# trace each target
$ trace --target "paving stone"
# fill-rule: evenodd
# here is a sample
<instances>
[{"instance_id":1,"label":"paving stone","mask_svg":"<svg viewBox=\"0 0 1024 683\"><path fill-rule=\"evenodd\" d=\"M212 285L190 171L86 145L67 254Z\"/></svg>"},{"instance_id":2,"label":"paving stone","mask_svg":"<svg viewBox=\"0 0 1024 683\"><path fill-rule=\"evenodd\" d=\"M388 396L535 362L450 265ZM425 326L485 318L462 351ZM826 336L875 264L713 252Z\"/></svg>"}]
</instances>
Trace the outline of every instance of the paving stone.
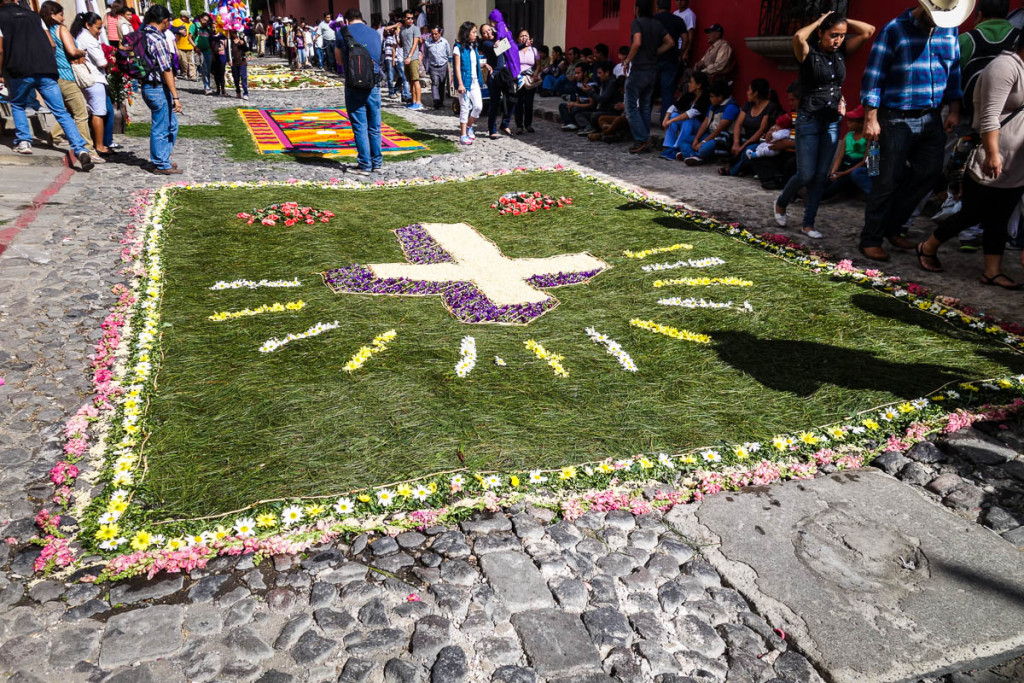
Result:
<instances>
[{"instance_id":1,"label":"paving stone","mask_svg":"<svg viewBox=\"0 0 1024 683\"><path fill-rule=\"evenodd\" d=\"M626 548L628 540L627 532L620 528L614 526L610 526L597 531L597 537L611 550L622 550Z\"/></svg>"},{"instance_id":2,"label":"paving stone","mask_svg":"<svg viewBox=\"0 0 1024 683\"><path fill-rule=\"evenodd\" d=\"M326 569L335 567L345 561L344 553L335 548L331 548L312 555L301 562L302 568L315 575Z\"/></svg>"},{"instance_id":3,"label":"paving stone","mask_svg":"<svg viewBox=\"0 0 1024 683\"><path fill-rule=\"evenodd\" d=\"M403 549L416 549L420 547L426 542L427 538L425 535L414 531L410 531L404 533L398 534L395 539L399 546Z\"/></svg>"},{"instance_id":4,"label":"paving stone","mask_svg":"<svg viewBox=\"0 0 1024 683\"><path fill-rule=\"evenodd\" d=\"M585 537L575 546L575 552L583 554L595 560L608 554L609 550L608 546L604 543L596 538L592 537Z\"/></svg>"},{"instance_id":5,"label":"paving stone","mask_svg":"<svg viewBox=\"0 0 1024 683\"><path fill-rule=\"evenodd\" d=\"M365 683L371 680L374 672L377 667L377 663L372 661L351 657L346 662L338 679L338 683Z\"/></svg>"},{"instance_id":6,"label":"paving stone","mask_svg":"<svg viewBox=\"0 0 1024 683\"><path fill-rule=\"evenodd\" d=\"M471 518L461 523L460 527L464 533L487 534L497 532L511 531L512 527L512 521L503 513L479 512L474 514Z\"/></svg>"},{"instance_id":7,"label":"paving stone","mask_svg":"<svg viewBox=\"0 0 1024 683\"><path fill-rule=\"evenodd\" d=\"M55 581L40 581L31 587L28 592L29 597L36 602L43 603L59 598L64 594L65 590L63 583Z\"/></svg>"},{"instance_id":8,"label":"paving stone","mask_svg":"<svg viewBox=\"0 0 1024 683\"><path fill-rule=\"evenodd\" d=\"M985 511L985 524L994 531L999 533L1020 527L1024 522L1024 515L1018 515L998 506L992 506Z\"/></svg>"},{"instance_id":9,"label":"paving stone","mask_svg":"<svg viewBox=\"0 0 1024 683\"><path fill-rule=\"evenodd\" d=\"M909 484L917 486L923 487L934 478L934 473L926 466L916 462L908 462L899 473L899 478Z\"/></svg>"},{"instance_id":10,"label":"paving stone","mask_svg":"<svg viewBox=\"0 0 1024 683\"><path fill-rule=\"evenodd\" d=\"M628 619L614 608L605 607L583 612L582 617L583 621L595 644L601 647L628 647L633 641L633 632Z\"/></svg>"},{"instance_id":11,"label":"paving stone","mask_svg":"<svg viewBox=\"0 0 1024 683\"><path fill-rule=\"evenodd\" d=\"M568 522L563 521L546 528L547 535L562 547L568 549L573 549L580 541L583 537L580 531L574 526Z\"/></svg>"},{"instance_id":12,"label":"paving stone","mask_svg":"<svg viewBox=\"0 0 1024 683\"><path fill-rule=\"evenodd\" d=\"M675 559L679 566L689 561L695 555L694 548L677 538L666 536L663 535L657 547L658 552L665 554Z\"/></svg>"},{"instance_id":13,"label":"paving stone","mask_svg":"<svg viewBox=\"0 0 1024 683\"><path fill-rule=\"evenodd\" d=\"M287 650L293 647L303 633L307 631L312 624L312 616L308 614L300 614L285 624L279 634L273 645L276 650Z\"/></svg>"},{"instance_id":14,"label":"paving stone","mask_svg":"<svg viewBox=\"0 0 1024 683\"><path fill-rule=\"evenodd\" d=\"M643 611L634 613L629 616L629 621L634 630L641 638L657 642L666 637L667 633L663 616L652 610L653 611Z\"/></svg>"},{"instance_id":15,"label":"paving stone","mask_svg":"<svg viewBox=\"0 0 1024 683\"><path fill-rule=\"evenodd\" d=\"M969 484L965 484L951 492L943 498L943 504L952 508L970 510L979 508L987 497L984 491L977 487Z\"/></svg>"},{"instance_id":16,"label":"paving stone","mask_svg":"<svg viewBox=\"0 0 1024 683\"><path fill-rule=\"evenodd\" d=\"M356 580L360 580L364 578L369 570L367 566L358 562L347 562L321 572L318 576L318 580L334 584L344 584Z\"/></svg>"},{"instance_id":17,"label":"paving stone","mask_svg":"<svg viewBox=\"0 0 1024 683\"><path fill-rule=\"evenodd\" d=\"M671 579L678 576L680 563L669 555L660 552L652 553L645 566L652 574L662 579Z\"/></svg>"},{"instance_id":18,"label":"paving stone","mask_svg":"<svg viewBox=\"0 0 1024 683\"><path fill-rule=\"evenodd\" d=\"M250 597L239 601L232 605L228 612L224 622L225 628L229 629L248 624L253 618L256 608L256 600Z\"/></svg>"},{"instance_id":19,"label":"paving stone","mask_svg":"<svg viewBox=\"0 0 1024 683\"><path fill-rule=\"evenodd\" d=\"M573 612L580 612L585 609L588 601L587 589L583 582L577 579L565 577L557 577L549 582L551 590L558 603L563 609Z\"/></svg>"},{"instance_id":20,"label":"paving stone","mask_svg":"<svg viewBox=\"0 0 1024 683\"><path fill-rule=\"evenodd\" d=\"M543 526L533 517L527 513L521 513L514 516L512 520L517 537L525 541L530 540L537 540L543 537L544 533Z\"/></svg>"},{"instance_id":21,"label":"paving stone","mask_svg":"<svg viewBox=\"0 0 1024 683\"><path fill-rule=\"evenodd\" d=\"M681 572L686 575L692 577L698 581L706 588L714 587L720 585L721 581L717 571L706 560L700 559L694 559L687 562L681 566Z\"/></svg>"},{"instance_id":22,"label":"paving stone","mask_svg":"<svg viewBox=\"0 0 1024 683\"><path fill-rule=\"evenodd\" d=\"M554 602L545 582L538 569L529 558L521 553L509 551L504 551L484 555L480 560L482 570L488 581L498 595L512 612L516 612L554 606Z\"/></svg>"},{"instance_id":23,"label":"paving stone","mask_svg":"<svg viewBox=\"0 0 1024 683\"><path fill-rule=\"evenodd\" d=\"M935 464L945 462L947 458L945 454L934 443L927 441L922 441L911 447L906 453L907 457L920 463L931 464Z\"/></svg>"},{"instance_id":24,"label":"paving stone","mask_svg":"<svg viewBox=\"0 0 1024 683\"><path fill-rule=\"evenodd\" d=\"M694 616L703 622L716 626L721 624L730 622L732 619L732 614L719 604L711 600L702 599L685 602L679 607L678 615L683 616Z\"/></svg>"},{"instance_id":25,"label":"paving stone","mask_svg":"<svg viewBox=\"0 0 1024 683\"><path fill-rule=\"evenodd\" d=\"M708 588L708 593L712 600L731 612L737 613L749 611L749 606L744 598L736 591L730 588L716 587Z\"/></svg>"},{"instance_id":26,"label":"paving stone","mask_svg":"<svg viewBox=\"0 0 1024 683\"><path fill-rule=\"evenodd\" d=\"M957 488L965 485L964 479L955 474L947 472L936 477L926 485L926 489L941 496L944 496Z\"/></svg>"},{"instance_id":27,"label":"paving stone","mask_svg":"<svg viewBox=\"0 0 1024 683\"><path fill-rule=\"evenodd\" d=\"M184 616L183 606L159 605L118 614L108 620L103 636L99 664L104 670L111 670L136 661L146 661L171 655L181 647L183 640L181 628Z\"/></svg>"},{"instance_id":28,"label":"paving stone","mask_svg":"<svg viewBox=\"0 0 1024 683\"><path fill-rule=\"evenodd\" d=\"M620 577L629 574L632 570L635 562L628 556L618 553L613 553L601 558L597 561L597 565L602 572L610 576Z\"/></svg>"},{"instance_id":29,"label":"paving stone","mask_svg":"<svg viewBox=\"0 0 1024 683\"><path fill-rule=\"evenodd\" d=\"M636 524L634 516L631 512L623 510L613 510L606 513L605 518L605 525L617 529L628 532L635 528Z\"/></svg>"},{"instance_id":30,"label":"paving stone","mask_svg":"<svg viewBox=\"0 0 1024 683\"><path fill-rule=\"evenodd\" d=\"M258 683L293 683L296 679L292 674L274 669L265 672L258 680L257 678Z\"/></svg>"},{"instance_id":31,"label":"paving stone","mask_svg":"<svg viewBox=\"0 0 1024 683\"><path fill-rule=\"evenodd\" d=\"M253 590L265 590L267 586L264 579L263 573L258 569L253 569L244 574L242 579L249 588Z\"/></svg>"},{"instance_id":32,"label":"paving stone","mask_svg":"<svg viewBox=\"0 0 1024 683\"><path fill-rule=\"evenodd\" d=\"M409 636L402 630L390 628L367 631L356 631L345 636L344 641L346 649L350 654L358 656L370 656L392 654L405 648L409 643Z\"/></svg>"},{"instance_id":33,"label":"paving stone","mask_svg":"<svg viewBox=\"0 0 1024 683\"><path fill-rule=\"evenodd\" d=\"M718 626L715 630L725 642L730 653L740 650L753 655L762 655L765 650L765 645L762 639L750 629L743 625L728 623Z\"/></svg>"},{"instance_id":34,"label":"paving stone","mask_svg":"<svg viewBox=\"0 0 1024 683\"><path fill-rule=\"evenodd\" d=\"M338 645L337 641L323 637L312 630L306 630L299 638L290 651L292 657L296 663L302 666L309 666L323 661Z\"/></svg>"},{"instance_id":35,"label":"paving stone","mask_svg":"<svg viewBox=\"0 0 1024 683\"><path fill-rule=\"evenodd\" d=\"M999 442L986 436L972 427L968 427L947 436L944 440L944 446L948 451L957 456L968 460L978 465L992 465L999 464L1016 459L1017 454L1014 450Z\"/></svg>"},{"instance_id":36,"label":"paving stone","mask_svg":"<svg viewBox=\"0 0 1024 683\"><path fill-rule=\"evenodd\" d=\"M425 663L430 663L434 661L441 649L451 643L451 625L448 619L435 615L428 615L417 621L411 640L411 652L416 659Z\"/></svg>"},{"instance_id":37,"label":"paving stone","mask_svg":"<svg viewBox=\"0 0 1024 683\"><path fill-rule=\"evenodd\" d=\"M375 559L373 564L376 568L392 574L396 573L405 568L415 565L415 560L411 557L403 553L397 553L381 558Z\"/></svg>"},{"instance_id":38,"label":"paving stone","mask_svg":"<svg viewBox=\"0 0 1024 683\"><path fill-rule=\"evenodd\" d=\"M590 596L589 601L592 606L602 606L619 607L619 599L615 584L615 579L609 576L601 575L596 575L589 581L590 589Z\"/></svg>"},{"instance_id":39,"label":"paving stone","mask_svg":"<svg viewBox=\"0 0 1024 683\"><path fill-rule=\"evenodd\" d=\"M902 455L900 451L886 451L871 461L871 466L876 467L891 475L895 476L910 460Z\"/></svg>"},{"instance_id":40,"label":"paving stone","mask_svg":"<svg viewBox=\"0 0 1024 683\"><path fill-rule=\"evenodd\" d=\"M443 609L448 611L458 619L464 618L468 610L469 606L470 590L464 587L446 584L434 584L430 586L430 592L434 597L438 606Z\"/></svg>"},{"instance_id":41,"label":"paving stone","mask_svg":"<svg viewBox=\"0 0 1024 683\"><path fill-rule=\"evenodd\" d=\"M65 615L65 619L71 621L88 618L100 614L109 610L110 606L104 601L97 599L93 599L69 610Z\"/></svg>"},{"instance_id":42,"label":"paving stone","mask_svg":"<svg viewBox=\"0 0 1024 683\"><path fill-rule=\"evenodd\" d=\"M706 657L714 659L722 655L725 651L726 644L710 625L693 616L684 615L676 618L673 622L679 642L687 649L695 651Z\"/></svg>"},{"instance_id":43,"label":"paving stone","mask_svg":"<svg viewBox=\"0 0 1024 683\"><path fill-rule=\"evenodd\" d=\"M658 534L653 529L637 529L629 534L629 542L630 546L648 551L653 550L657 547L659 540Z\"/></svg>"},{"instance_id":44,"label":"paving stone","mask_svg":"<svg viewBox=\"0 0 1024 683\"><path fill-rule=\"evenodd\" d=\"M97 597L101 592L98 586L87 584L78 584L68 588L64 596L65 603L71 608L77 607Z\"/></svg>"},{"instance_id":45,"label":"paving stone","mask_svg":"<svg viewBox=\"0 0 1024 683\"><path fill-rule=\"evenodd\" d=\"M358 619L364 626L371 627L381 627L390 626L390 621L387 614L387 607L383 599L379 598L374 598L363 605L358 612Z\"/></svg>"},{"instance_id":46,"label":"paving stone","mask_svg":"<svg viewBox=\"0 0 1024 683\"><path fill-rule=\"evenodd\" d=\"M620 647L611 649L604 661L605 670L609 671L616 681L644 681L644 673L639 659L627 648Z\"/></svg>"},{"instance_id":47,"label":"paving stone","mask_svg":"<svg viewBox=\"0 0 1024 683\"><path fill-rule=\"evenodd\" d=\"M256 632L249 628L239 628L230 632L225 639L225 643L235 656L244 661L256 663L273 656L275 650L263 641Z\"/></svg>"},{"instance_id":48,"label":"paving stone","mask_svg":"<svg viewBox=\"0 0 1024 683\"><path fill-rule=\"evenodd\" d=\"M478 571L463 560L445 560L440 566L440 574L442 579L447 582L463 586L471 586L479 579L480 575Z\"/></svg>"},{"instance_id":49,"label":"paving stone","mask_svg":"<svg viewBox=\"0 0 1024 683\"><path fill-rule=\"evenodd\" d=\"M172 575L156 580L143 580L130 583L115 585L110 591L110 603L115 606L121 604L132 604L148 600L154 600L162 598L181 590L184 582L184 577L180 575Z\"/></svg>"},{"instance_id":50,"label":"paving stone","mask_svg":"<svg viewBox=\"0 0 1024 683\"><path fill-rule=\"evenodd\" d=\"M521 551L521 544L518 538L515 534L507 532L495 532L481 537L479 537L474 541L473 548L474 553L478 556L493 552L509 550Z\"/></svg>"},{"instance_id":51,"label":"paving stone","mask_svg":"<svg viewBox=\"0 0 1024 683\"><path fill-rule=\"evenodd\" d=\"M369 538L367 534L361 534L354 539L350 548L353 555L358 555L364 552L364 551L367 546Z\"/></svg>"},{"instance_id":52,"label":"paving stone","mask_svg":"<svg viewBox=\"0 0 1024 683\"><path fill-rule=\"evenodd\" d=\"M91 625L87 626L75 627L63 630L58 638L53 641L49 653L48 661L51 668L57 671L67 671L80 662L86 660L94 660L99 648L101 629L100 625Z\"/></svg>"},{"instance_id":53,"label":"paving stone","mask_svg":"<svg viewBox=\"0 0 1024 683\"><path fill-rule=\"evenodd\" d=\"M188 598L191 603L198 603L211 602L216 594L227 581L229 577L226 575L211 575L201 579L192 586L188 593Z\"/></svg>"},{"instance_id":54,"label":"paving stone","mask_svg":"<svg viewBox=\"0 0 1024 683\"><path fill-rule=\"evenodd\" d=\"M1018 528L1005 532L1001 534L1002 538L1009 542L1020 549L1024 549L1024 527L1018 527Z\"/></svg>"},{"instance_id":55,"label":"paving stone","mask_svg":"<svg viewBox=\"0 0 1024 683\"><path fill-rule=\"evenodd\" d=\"M323 581L317 581L312 584L310 595L310 606L315 609L319 608L335 606L338 601L339 595L337 586Z\"/></svg>"},{"instance_id":56,"label":"paving stone","mask_svg":"<svg viewBox=\"0 0 1024 683\"><path fill-rule=\"evenodd\" d=\"M427 674L425 670L415 664L395 658L386 661L384 668L384 679L385 683L424 683L427 679Z\"/></svg>"},{"instance_id":57,"label":"paving stone","mask_svg":"<svg viewBox=\"0 0 1024 683\"><path fill-rule=\"evenodd\" d=\"M460 683L466 680L469 673L468 661L464 651L460 646L451 645L443 648L440 652L431 670L431 683Z\"/></svg>"},{"instance_id":58,"label":"paving stone","mask_svg":"<svg viewBox=\"0 0 1024 683\"><path fill-rule=\"evenodd\" d=\"M547 677L576 675L601 671L601 660L586 630L578 616L566 613L556 609L543 609L521 612L513 615L512 622L518 633L529 661L538 674Z\"/></svg>"},{"instance_id":59,"label":"paving stone","mask_svg":"<svg viewBox=\"0 0 1024 683\"><path fill-rule=\"evenodd\" d=\"M637 651L647 662L652 675L656 677L675 674L681 670L679 662L668 652L655 641L643 640L637 643L635 647Z\"/></svg>"},{"instance_id":60,"label":"paving stone","mask_svg":"<svg viewBox=\"0 0 1024 683\"><path fill-rule=\"evenodd\" d=\"M809 683L823 683L821 678L804 656L792 651L790 651L782 654L779 658L775 660L774 667L776 673L783 678L787 680L798 681L806 681Z\"/></svg>"},{"instance_id":61,"label":"paving stone","mask_svg":"<svg viewBox=\"0 0 1024 683\"><path fill-rule=\"evenodd\" d=\"M511 665L517 663L522 655L522 651L517 640L513 638L491 636L486 637L475 643L475 651L478 657L489 666Z\"/></svg>"},{"instance_id":62,"label":"paving stone","mask_svg":"<svg viewBox=\"0 0 1024 683\"><path fill-rule=\"evenodd\" d=\"M268 608L273 611L284 613L289 612L296 603L296 595L294 591L286 588L275 588L267 592L265 598Z\"/></svg>"},{"instance_id":63,"label":"paving stone","mask_svg":"<svg viewBox=\"0 0 1024 683\"><path fill-rule=\"evenodd\" d=\"M491 676L491 683L537 683L537 676L535 672L530 669L518 666L508 666L498 667Z\"/></svg>"},{"instance_id":64,"label":"paving stone","mask_svg":"<svg viewBox=\"0 0 1024 683\"><path fill-rule=\"evenodd\" d=\"M356 620L346 611L341 611L328 608L322 608L314 611L313 615L319 627L328 635L336 635L351 630L356 624Z\"/></svg>"},{"instance_id":65,"label":"paving stone","mask_svg":"<svg viewBox=\"0 0 1024 683\"><path fill-rule=\"evenodd\" d=\"M372 554L376 557L381 557L395 553L400 550L399 546L396 540L389 536L383 536L370 543L370 547Z\"/></svg>"}]
</instances>

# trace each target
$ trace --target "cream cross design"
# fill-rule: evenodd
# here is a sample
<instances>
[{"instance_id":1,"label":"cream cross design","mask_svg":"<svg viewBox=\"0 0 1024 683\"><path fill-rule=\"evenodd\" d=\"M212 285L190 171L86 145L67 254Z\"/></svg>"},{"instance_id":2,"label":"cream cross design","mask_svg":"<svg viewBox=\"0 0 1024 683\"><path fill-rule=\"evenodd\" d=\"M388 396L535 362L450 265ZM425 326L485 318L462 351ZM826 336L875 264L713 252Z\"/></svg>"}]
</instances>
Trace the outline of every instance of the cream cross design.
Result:
<instances>
[{"instance_id":1,"label":"cream cross design","mask_svg":"<svg viewBox=\"0 0 1024 683\"><path fill-rule=\"evenodd\" d=\"M399 278L428 282L472 282L495 306L505 306L545 302L552 297L526 281L535 276L550 274L569 274L605 270L608 264L586 252L542 258L511 259L505 256L495 244L465 223L452 224L423 224L422 228L452 258L451 262L421 265L405 263L369 264L369 268L377 278Z\"/></svg>"},{"instance_id":2,"label":"cream cross design","mask_svg":"<svg viewBox=\"0 0 1024 683\"><path fill-rule=\"evenodd\" d=\"M408 263L356 264L323 272L325 282L334 292L392 296L440 296L445 308L454 316L464 323L525 325L557 306L559 300L542 290L585 283L611 266L587 252L542 258L509 258L493 243L466 223L452 224L417 224L394 230Z\"/></svg>"}]
</instances>

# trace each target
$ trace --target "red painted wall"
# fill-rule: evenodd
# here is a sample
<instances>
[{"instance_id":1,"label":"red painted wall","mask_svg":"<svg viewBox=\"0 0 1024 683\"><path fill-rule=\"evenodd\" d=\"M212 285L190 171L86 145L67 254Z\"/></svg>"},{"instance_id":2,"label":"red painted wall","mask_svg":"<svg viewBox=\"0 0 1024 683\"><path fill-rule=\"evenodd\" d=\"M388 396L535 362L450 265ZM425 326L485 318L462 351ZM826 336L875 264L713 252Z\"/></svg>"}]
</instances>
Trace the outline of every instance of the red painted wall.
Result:
<instances>
[{"instance_id":1,"label":"red painted wall","mask_svg":"<svg viewBox=\"0 0 1024 683\"><path fill-rule=\"evenodd\" d=\"M725 30L725 39L732 45L738 60L735 97L742 103L747 84L754 78L763 77L768 79L783 101L786 87L797 77L796 71L780 69L778 64L749 50L743 39L748 36L758 36L761 0L691 0L691 8L696 12L698 20L695 60L702 56L708 45L703 29L714 23L720 23ZM571 46L586 47L601 42L608 44L614 60L619 46L629 44L629 26L633 16L634 0L621 0L620 15L617 20L601 19L601 0L570 0L567 12L566 48ZM873 24L878 29L905 9L917 4L907 0L850 0L850 17ZM854 106L859 100L860 79L870 48L870 42L849 59L845 95L848 103ZM969 21L961 30L968 30L973 24Z\"/></svg>"},{"instance_id":2,"label":"red painted wall","mask_svg":"<svg viewBox=\"0 0 1024 683\"><path fill-rule=\"evenodd\" d=\"M273 0L273 11L278 16L293 16L297 19L306 18L307 22L311 24L319 22L324 14L329 8L327 0ZM333 10L335 16L351 8L359 8L359 0L333 0Z\"/></svg>"}]
</instances>

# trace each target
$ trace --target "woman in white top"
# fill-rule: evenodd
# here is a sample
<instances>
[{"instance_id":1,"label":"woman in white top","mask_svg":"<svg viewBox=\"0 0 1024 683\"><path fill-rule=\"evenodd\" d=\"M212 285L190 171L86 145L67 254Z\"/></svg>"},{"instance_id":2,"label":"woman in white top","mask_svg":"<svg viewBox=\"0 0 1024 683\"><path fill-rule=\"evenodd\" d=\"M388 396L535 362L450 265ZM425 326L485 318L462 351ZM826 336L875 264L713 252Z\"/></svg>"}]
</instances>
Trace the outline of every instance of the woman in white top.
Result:
<instances>
[{"instance_id":1,"label":"woman in white top","mask_svg":"<svg viewBox=\"0 0 1024 683\"><path fill-rule=\"evenodd\" d=\"M108 63L99 40L103 27L103 19L97 14L90 11L76 15L70 30L78 48L86 53L85 63L93 80L93 84L83 89L90 118L90 129L96 151L101 155L111 154L112 150L103 145L105 118L107 114L107 85L106 70Z\"/></svg>"}]
</instances>

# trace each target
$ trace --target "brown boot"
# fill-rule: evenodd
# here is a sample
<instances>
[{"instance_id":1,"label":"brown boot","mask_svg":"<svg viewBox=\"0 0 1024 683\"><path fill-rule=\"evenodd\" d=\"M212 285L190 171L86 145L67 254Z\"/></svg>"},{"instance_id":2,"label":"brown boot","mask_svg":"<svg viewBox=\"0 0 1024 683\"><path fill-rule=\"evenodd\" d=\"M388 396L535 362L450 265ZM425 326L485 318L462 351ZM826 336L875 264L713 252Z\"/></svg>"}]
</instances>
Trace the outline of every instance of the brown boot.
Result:
<instances>
[{"instance_id":1,"label":"brown boot","mask_svg":"<svg viewBox=\"0 0 1024 683\"><path fill-rule=\"evenodd\" d=\"M908 238L899 235L888 237L890 243L896 248L902 250L914 250L916 247L916 243Z\"/></svg>"},{"instance_id":2,"label":"brown boot","mask_svg":"<svg viewBox=\"0 0 1024 683\"><path fill-rule=\"evenodd\" d=\"M593 141L599 141L602 139L603 133L599 132L595 132L588 134L588 140Z\"/></svg>"},{"instance_id":3,"label":"brown boot","mask_svg":"<svg viewBox=\"0 0 1024 683\"><path fill-rule=\"evenodd\" d=\"M860 252L868 259L876 261L889 261L889 255L880 247L869 246L867 247L859 247Z\"/></svg>"}]
</instances>

